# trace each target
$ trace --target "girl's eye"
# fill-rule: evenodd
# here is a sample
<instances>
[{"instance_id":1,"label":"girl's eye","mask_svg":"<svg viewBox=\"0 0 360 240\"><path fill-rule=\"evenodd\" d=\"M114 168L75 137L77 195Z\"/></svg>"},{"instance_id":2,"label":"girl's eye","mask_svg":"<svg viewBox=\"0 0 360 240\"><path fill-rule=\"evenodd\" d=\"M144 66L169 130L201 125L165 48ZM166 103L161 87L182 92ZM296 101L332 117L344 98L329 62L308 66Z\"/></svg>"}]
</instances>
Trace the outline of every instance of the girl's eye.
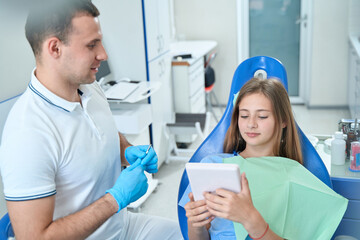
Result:
<instances>
[{"instance_id":1,"label":"girl's eye","mask_svg":"<svg viewBox=\"0 0 360 240\"><path fill-rule=\"evenodd\" d=\"M243 116L239 116L242 118L244 119L249 117L245 115Z\"/></svg>"},{"instance_id":2,"label":"girl's eye","mask_svg":"<svg viewBox=\"0 0 360 240\"><path fill-rule=\"evenodd\" d=\"M267 116L259 116L260 119L267 119L269 117Z\"/></svg>"}]
</instances>

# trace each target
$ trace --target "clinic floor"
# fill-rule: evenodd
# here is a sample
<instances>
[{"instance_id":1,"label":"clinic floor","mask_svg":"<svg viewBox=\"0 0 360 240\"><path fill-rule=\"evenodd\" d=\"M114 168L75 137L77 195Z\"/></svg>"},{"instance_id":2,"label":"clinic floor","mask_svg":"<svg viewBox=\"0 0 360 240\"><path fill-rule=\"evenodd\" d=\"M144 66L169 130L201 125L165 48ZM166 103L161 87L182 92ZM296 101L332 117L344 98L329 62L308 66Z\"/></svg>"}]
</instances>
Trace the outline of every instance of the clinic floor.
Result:
<instances>
[{"instance_id":1,"label":"clinic floor","mask_svg":"<svg viewBox=\"0 0 360 240\"><path fill-rule=\"evenodd\" d=\"M159 184L155 192L151 194L144 204L139 208L136 211L151 215L155 215L177 220L177 198L179 183L186 163L182 161L174 161L167 164L163 163L158 172L154 177L159 180ZM293 108L295 118L303 131L308 134L324 135L322 134L330 135L337 131L337 127L338 121L342 118L350 118L350 114L348 110L344 109L308 109L302 105L294 105ZM0 217L7 212L2 189L2 183L0 180ZM198 138L189 148L197 148L201 142ZM211 120L210 129L214 128L217 124L213 117ZM215 109L219 120L222 114L219 108Z\"/></svg>"}]
</instances>

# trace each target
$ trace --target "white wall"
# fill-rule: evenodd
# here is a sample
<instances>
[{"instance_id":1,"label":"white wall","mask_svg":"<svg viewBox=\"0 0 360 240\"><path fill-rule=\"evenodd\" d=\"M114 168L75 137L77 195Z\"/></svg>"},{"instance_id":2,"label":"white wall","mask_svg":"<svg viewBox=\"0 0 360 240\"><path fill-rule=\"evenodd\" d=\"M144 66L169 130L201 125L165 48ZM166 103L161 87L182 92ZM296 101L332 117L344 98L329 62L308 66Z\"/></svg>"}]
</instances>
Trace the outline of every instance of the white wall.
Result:
<instances>
[{"instance_id":1,"label":"white wall","mask_svg":"<svg viewBox=\"0 0 360 240\"><path fill-rule=\"evenodd\" d=\"M358 0L350 0L349 5L349 34L355 34L359 36L360 36L360 1Z\"/></svg>"},{"instance_id":2,"label":"white wall","mask_svg":"<svg viewBox=\"0 0 360 240\"><path fill-rule=\"evenodd\" d=\"M313 1L313 29L312 52L312 63L311 72L310 91L308 105L312 107L325 106L347 106L347 88L348 56L348 0L343 1L333 0L317 0Z\"/></svg>"},{"instance_id":3,"label":"white wall","mask_svg":"<svg viewBox=\"0 0 360 240\"><path fill-rule=\"evenodd\" d=\"M348 25L355 31L360 31L360 11L359 7L355 10L349 11L353 15L350 25L348 21L349 7L349 2L351 1L354 6L359 6L360 1L356 0L347 0L342 1L334 0L318 0L312 1L313 7L313 20L312 61L308 93L305 95L309 96L307 103L312 107L341 107L347 105L347 87L348 55ZM212 39L218 41L218 58L214 63L214 67L216 71L217 82L215 86L215 91L222 104L226 104L233 73L237 67L236 24L236 0L221 1L211 0L174 0L175 22L177 36L185 35L186 39L190 40L195 39Z\"/></svg>"},{"instance_id":4,"label":"white wall","mask_svg":"<svg viewBox=\"0 0 360 240\"><path fill-rule=\"evenodd\" d=\"M217 51L218 55L212 64L216 74L215 93L221 104L227 104L229 93L233 75L237 66L237 31L236 4L236 0L228 0L224 1L212 0L174 0L174 12L176 31L177 36L181 38L186 38L186 40L215 40L218 44Z\"/></svg>"},{"instance_id":5,"label":"white wall","mask_svg":"<svg viewBox=\"0 0 360 240\"><path fill-rule=\"evenodd\" d=\"M96 5L100 12L99 19L103 34L103 42L108 55L108 62L114 79L120 79L124 77L144 81L146 80L145 57L142 63L138 61L138 56L144 56L145 49L144 48L143 26L142 11L141 13L142 6L141 1L136 1L135 3L125 0L120 1L118 0L107 1L97 0L92 1ZM137 36L132 38L128 37L128 34L132 36ZM130 46L137 46L136 48L128 47Z\"/></svg>"},{"instance_id":6,"label":"white wall","mask_svg":"<svg viewBox=\"0 0 360 240\"><path fill-rule=\"evenodd\" d=\"M19 94L25 90L27 85L30 80L30 75L32 70L35 65L35 61L30 46L26 40L24 27L27 14L25 7L22 8L16 5L7 0L0 0L0 30L1 34L0 43L0 102Z\"/></svg>"}]
</instances>

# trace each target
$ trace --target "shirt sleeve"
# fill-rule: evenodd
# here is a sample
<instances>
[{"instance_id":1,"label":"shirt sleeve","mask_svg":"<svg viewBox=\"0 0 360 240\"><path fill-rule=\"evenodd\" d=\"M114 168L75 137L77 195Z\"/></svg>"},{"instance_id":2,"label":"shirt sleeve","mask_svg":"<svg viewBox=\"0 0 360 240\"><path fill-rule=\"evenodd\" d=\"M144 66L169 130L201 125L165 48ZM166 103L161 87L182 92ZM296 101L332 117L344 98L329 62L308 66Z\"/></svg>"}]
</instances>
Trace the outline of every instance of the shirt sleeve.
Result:
<instances>
[{"instance_id":1,"label":"shirt sleeve","mask_svg":"<svg viewBox=\"0 0 360 240\"><path fill-rule=\"evenodd\" d=\"M5 199L9 201L20 201L36 199L50 196L56 193L55 179L57 167L56 161L59 157L56 147L51 145L50 136L38 130L30 129L25 130L17 130L10 134L4 139L0 149L0 166L3 182Z\"/></svg>"},{"instance_id":2,"label":"shirt sleeve","mask_svg":"<svg viewBox=\"0 0 360 240\"><path fill-rule=\"evenodd\" d=\"M223 163L223 158L231 157L233 155L229 154L221 154L217 155L211 155L204 158L199 162L203 163ZM184 207L190 200L188 196L188 194L191 192L191 188L189 183L180 200L179 201L179 206Z\"/></svg>"}]
</instances>

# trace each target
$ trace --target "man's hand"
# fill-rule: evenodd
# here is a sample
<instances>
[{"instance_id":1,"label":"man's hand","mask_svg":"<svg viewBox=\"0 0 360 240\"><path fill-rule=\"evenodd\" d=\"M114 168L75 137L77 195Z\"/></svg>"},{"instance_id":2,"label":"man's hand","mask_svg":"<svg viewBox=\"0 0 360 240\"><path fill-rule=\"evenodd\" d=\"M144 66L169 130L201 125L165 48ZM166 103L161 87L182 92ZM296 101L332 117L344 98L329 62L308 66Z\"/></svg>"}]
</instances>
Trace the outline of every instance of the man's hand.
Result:
<instances>
[{"instance_id":1,"label":"man's hand","mask_svg":"<svg viewBox=\"0 0 360 240\"><path fill-rule=\"evenodd\" d=\"M112 188L105 192L112 195L115 199L119 206L118 212L129 204L135 201L145 194L148 188L147 178L144 173L141 163L141 159L139 159L126 169L122 171L115 184Z\"/></svg>"},{"instance_id":2,"label":"man's hand","mask_svg":"<svg viewBox=\"0 0 360 240\"><path fill-rule=\"evenodd\" d=\"M138 158L142 159L141 162L143 169L149 173L156 173L158 170L158 159L157 155L152 147L149 150L147 154L145 153L148 149L149 145L141 145L137 146L130 146L126 148L125 153L125 157L128 162L132 165Z\"/></svg>"}]
</instances>

